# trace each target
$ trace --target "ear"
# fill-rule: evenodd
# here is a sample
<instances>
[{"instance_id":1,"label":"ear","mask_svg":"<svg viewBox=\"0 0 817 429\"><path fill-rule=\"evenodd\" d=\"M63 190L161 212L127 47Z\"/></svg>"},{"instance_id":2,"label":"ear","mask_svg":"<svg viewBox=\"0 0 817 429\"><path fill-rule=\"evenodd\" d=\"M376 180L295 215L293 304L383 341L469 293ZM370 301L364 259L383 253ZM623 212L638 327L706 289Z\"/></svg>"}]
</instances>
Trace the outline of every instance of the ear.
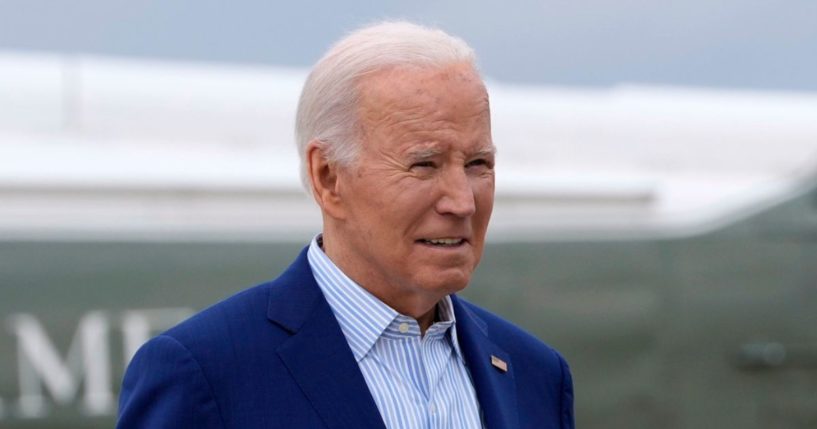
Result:
<instances>
[{"instance_id":1,"label":"ear","mask_svg":"<svg viewBox=\"0 0 817 429\"><path fill-rule=\"evenodd\" d=\"M328 161L324 148L324 143L318 140L313 140L308 143L306 150L307 170L309 175L313 196L325 215L328 215L334 218L341 219L345 218L345 211L342 203L339 183L338 170L338 164Z\"/></svg>"}]
</instances>

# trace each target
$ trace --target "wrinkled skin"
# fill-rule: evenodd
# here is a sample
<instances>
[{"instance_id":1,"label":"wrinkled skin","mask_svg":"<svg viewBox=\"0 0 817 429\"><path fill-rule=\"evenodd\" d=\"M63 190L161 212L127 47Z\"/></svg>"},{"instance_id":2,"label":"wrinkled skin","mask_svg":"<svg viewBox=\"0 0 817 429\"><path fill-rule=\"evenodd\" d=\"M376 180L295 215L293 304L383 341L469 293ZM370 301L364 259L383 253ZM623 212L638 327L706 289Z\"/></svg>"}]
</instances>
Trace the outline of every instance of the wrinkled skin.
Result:
<instances>
[{"instance_id":1,"label":"wrinkled skin","mask_svg":"<svg viewBox=\"0 0 817 429\"><path fill-rule=\"evenodd\" d=\"M362 134L361 149L357 160L347 167L326 162L318 144L310 144L308 151L314 194L324 214L324 251L352 279L397 311L416 318L423 329L432 323L436 303L445 296L465 288L481 257L494 199L494 148L491 137L488 97L480 77L468 64L455 64L442 68L401 68L382 70L360 81L359 117Z\"/></svg>"}]
</instances>

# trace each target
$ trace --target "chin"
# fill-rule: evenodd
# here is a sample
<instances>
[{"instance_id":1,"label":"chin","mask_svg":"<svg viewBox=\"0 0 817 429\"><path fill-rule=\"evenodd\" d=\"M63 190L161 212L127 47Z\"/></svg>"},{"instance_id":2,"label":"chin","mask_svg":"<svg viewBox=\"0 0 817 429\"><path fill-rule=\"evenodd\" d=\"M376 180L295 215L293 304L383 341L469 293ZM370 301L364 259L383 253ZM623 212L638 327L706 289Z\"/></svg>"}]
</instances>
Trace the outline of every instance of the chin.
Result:
<instances>
[{"instance_id":1,"label":"chin","mask_svg":"<svg viewBox=\"0 0 817 429\"><path fill-rule=\"evenodd\" d=\"M470 280L470 273L466 274L461 272L456 273L448 272L443 272L432 276L426 284L430 286L429 289L448 295L458 292L466 288Z\"/></svg>"}]
</instances>

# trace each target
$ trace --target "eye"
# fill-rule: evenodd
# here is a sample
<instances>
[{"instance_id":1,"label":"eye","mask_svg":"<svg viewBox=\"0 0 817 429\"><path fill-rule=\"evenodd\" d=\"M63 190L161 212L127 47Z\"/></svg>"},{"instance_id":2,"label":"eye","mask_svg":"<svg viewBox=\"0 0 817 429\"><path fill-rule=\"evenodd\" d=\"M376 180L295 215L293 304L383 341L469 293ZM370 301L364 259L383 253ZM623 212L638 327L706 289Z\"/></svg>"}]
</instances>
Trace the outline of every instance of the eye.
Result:
<instances>
[{"instance_id":1,"label":"eye","mask_svg":"<svg viewBox=\"0 0 817 429\"><path fill-rule=\"evenodd\" d=\"M435 166L434 162L430 161L420 161L412 164L410 168L412 169L419 168L434 168Z\"/></svg>"},{"instance_id":2,"label":"eye","mask_svg":"<svg viewBox=\"0 0 817 429\"><path fill-rule=\"evenodd\" d=\"M476 167L493 168L493 163L487 159L482 158L478 158L468 162L466 165L467 168Z\"/></svg>"}]
</instances>

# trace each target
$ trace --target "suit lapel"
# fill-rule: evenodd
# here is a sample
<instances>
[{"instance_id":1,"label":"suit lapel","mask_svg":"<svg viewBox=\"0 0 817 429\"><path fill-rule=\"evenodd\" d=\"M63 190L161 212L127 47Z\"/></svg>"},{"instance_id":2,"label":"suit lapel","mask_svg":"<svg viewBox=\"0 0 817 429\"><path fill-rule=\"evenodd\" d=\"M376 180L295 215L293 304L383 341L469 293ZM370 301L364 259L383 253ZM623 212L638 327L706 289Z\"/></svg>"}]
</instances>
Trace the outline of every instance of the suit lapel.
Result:
<instances>
[{"instance_id":1,"label":"suit lapel","mask_svg":"<svg viewBox=\"0 0 817 429\"><path fill-rule=\"evenodd\" d=\"M279 347L277 353L329 429L385 428L384 424L366 383L334 315L314 279L304 251L287 271L279 279L271 289L268 310L268 318L291 332L292 336Z\"/></svg>"},{"instance_id":2,"label":"suit lapel","mask_svg":"<svg viewBox=\"0 0 817 429\"><path fill-rule=\"evenodd\" d=\"M487 429L518 428L518 411L514 369L510 355L494 343L488 336L487 328L483 320L460 301L456 296L452 296L455 311L458 340L472 378ZM506 364L507 371L503 371L492 363L492 357L500 360ZM493 361L501 367L501 362Z\"/></svg>"}]
</instances>

